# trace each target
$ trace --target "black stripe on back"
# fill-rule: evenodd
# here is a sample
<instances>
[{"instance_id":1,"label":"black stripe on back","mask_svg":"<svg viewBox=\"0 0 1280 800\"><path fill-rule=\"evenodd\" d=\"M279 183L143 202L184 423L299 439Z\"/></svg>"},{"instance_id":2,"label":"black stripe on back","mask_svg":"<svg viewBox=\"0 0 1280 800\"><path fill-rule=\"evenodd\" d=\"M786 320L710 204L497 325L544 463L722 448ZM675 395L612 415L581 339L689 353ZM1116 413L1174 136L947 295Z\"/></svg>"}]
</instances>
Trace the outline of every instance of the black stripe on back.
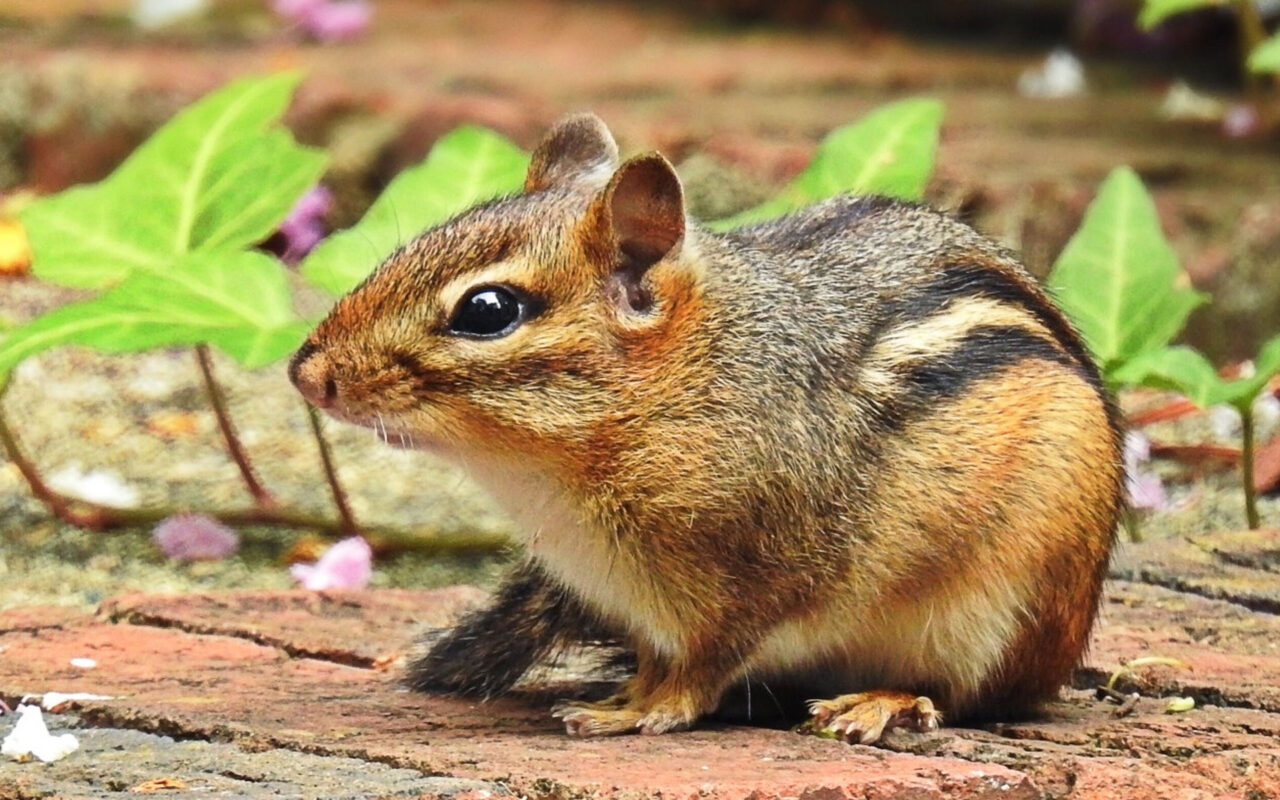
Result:
<instances>
[{"instance_id":1,"label":"black stripe on back","mask_svg":"<svg viewBox=\"0 0 1280 800\"><path fill-rule=\"evenodd\" d=\"M1110 426L1117 437L1121 436L1120 413L1104 384L1098 369L1079 336L1061 312L1049 300L1015 279L990 268L971 264L957 264L946 267L917 291L890 304L883 325L924 319L941 311L954 299L965 297L982 297L1009 303L1026 310L1035 318L1074 361L1081 375L1095 390L1103 400Z\"/></svg>"},{"instance_id":2,"label":"black stripe on back","mask_svg":"<svg viewBox=\"0 0 1280 800\"><path fill-rule=\"evenodd\" d=\"M1063 349L1077 361L1095 388L1102 389L1102 384L1093 361L1078 336L1060 312L1027 286L995 270L975 265L960 264L947 267L915 293L892 306L889 315L903 321L923 319L940 311L954 299L964 297L982 297L1009 303L1024 309L1043 325Z\"/></svg>"},{"instance_id":3,"label":"black stripe on back","mask_svg":"<svg viewBox=\"0 0 1280 800\"><path fill-rule=\"evenodd\" d=\"M880 411L880 422L890 429L897 429L939 404L960 396L974 383L998 375L1001 371L1029 359L1035 359L1059 364L1087 379L1084 368L1072 357L1046 338L1024 328L1013 326L981 326L971 329L954 349L935 357L922 360L905 367L902 373L903 393Z\"/></svg>"}]
</instances>

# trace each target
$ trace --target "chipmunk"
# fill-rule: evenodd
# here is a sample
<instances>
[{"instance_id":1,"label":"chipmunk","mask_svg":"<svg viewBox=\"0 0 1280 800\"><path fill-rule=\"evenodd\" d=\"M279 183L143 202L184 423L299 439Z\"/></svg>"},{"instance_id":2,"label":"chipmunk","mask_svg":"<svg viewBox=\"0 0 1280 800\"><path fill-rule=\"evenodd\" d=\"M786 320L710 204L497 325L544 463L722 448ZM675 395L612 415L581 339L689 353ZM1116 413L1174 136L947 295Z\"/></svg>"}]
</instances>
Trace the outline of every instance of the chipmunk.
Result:
<instances>
[{"instance_id":1,"label":"chipmunk","mask_svg":"<svg viewBox=\"0 0 1280 800\"><path fill-rule=\"evenodd\" d=\"M1123 499L1120 419L1078 334L1012 255L962 223L923 206L880 197L837 197L782 218L721 234L701 227L686 214L681 181L662 155L645 153L619 165L617 145L599 118L581 114L562 119L535 148L522 193L478 206L412 239L335 306L291 361L290 377L307 400L341 420L380 429L461 464L516 520L529 556L488 608L473 614L410 669L411 685L487 696L504 690L551 648L602 632L621 635L635 654L635 675L603 702L564 702L553 710L571 735L661 733L690 727L742 681L792 681L828 698L811 702L811 724L852 742L874 743L888 726L930 731L942 719L1017 716L1055 696L1086 648Z\"/></svg>"}]
</instances>

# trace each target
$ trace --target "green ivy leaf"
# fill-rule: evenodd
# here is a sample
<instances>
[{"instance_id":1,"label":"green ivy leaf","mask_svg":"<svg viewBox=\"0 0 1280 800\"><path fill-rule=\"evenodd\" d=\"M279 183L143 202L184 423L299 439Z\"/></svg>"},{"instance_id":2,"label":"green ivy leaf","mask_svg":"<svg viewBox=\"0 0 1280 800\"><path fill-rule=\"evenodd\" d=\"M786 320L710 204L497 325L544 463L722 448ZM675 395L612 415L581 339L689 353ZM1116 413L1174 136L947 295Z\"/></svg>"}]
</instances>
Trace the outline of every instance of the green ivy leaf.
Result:
<instances>
[{"instance_id":1,"label":"green ivy leaf","mask_svg":"<svg viewBox=\"0 0 1280 800\"><path fill-rule=\"evenodd\" d=\"M1187 279L1161 229L1154 203L1134 171L1124 166L1111 172L1087 210L1081 226L1058 258L1048 280L1050 290L1078 327L1108 377L1122 364L1136 356L1163 348L1181 329L1190 312L1206 300L1205 295L1184 286Z\"/></svg>"},{"instance_id":2,"label":"green ivy leaf","mask_svg":"<svg viewBox=\"0 0 1280 800\"><path fill-rule=\"evenodd\" d=\"M1226 381L1220 377L1210 363L1200 353L1189 347L1179 346L1165 348L1143 354L1120 367L1114 377L1123 384L1170 390L1180 393L1202 408L1224 402Z\"/></svg>"},{"instance_id":3,"label":"green ivy leaf","mask_svg":"<svg viewBox=\"0 0 1280 800\"><path fill-rule=\"evenodd\" d=\"M821 143L813 159L801 174L776 197L758 206L711 225L713 229L724 230L770 219L841 193L859 195L878 194L912 200L920 200L933 169L943 108L939 101L927 98L912 98L877 108L858 122L833 130Z\"/></svg>"},{"instance_id":4,"label":"green ivy leaf","mask_svg":"<svg viewBox=\"0 0 1280 800\"><path fill-rule=\"evenodd\" d=\"M302 343L309 326L296 318L284 268L274 259L257 251L190 255L163 272L136 272L117 286L95 298L56 309L6 334L0 341L0 376L25 358L59 345L76 344L111 353L140 351L159 347L210 343L220 348L247 368L257 368L279 360Z\"/></svg>"},{"instance_id":5,"label":"green ivy leaf","mask_svg":"<svg viewBox=\"0 0 1280 800\"><path fill-rule=\"evenodd\" d=\"M286 108L300 77L291 73L237 81L183 110L142 144L110 177L95 185L75 188L34 202L20 213L31 244L34 274L46 281L81 288L103 288L117 283L136 271L163 271L186 253L246 247L268 237L285 217L300 195L318 179L326 163L323 153L297 145L287 131L273 127Z\"/></svg>"},{"instance_id":6,"label":"green ivy leaf","mask_svg":"<svg viewBox=\"0 0 1280 800\"><path fill-rule=\"evenodd\" d=\"M467 124L451 131L436 142L424 162L397 175L356 226L329 237L302 263L301 272L308 280L335 295L345 294L408 239L482 201L520 189L530 157L498 132Z\"/></svg>"},{"instance_id":7,"label":"green ivy leaf","mask_svg":"<svg viewBox=\"0 0 1280 800\"><path fill-rule=\"evenodd\" d=\"M1224 379L1200 353L1186 346L1171 347L1145 354L1124 365L1115 375L1123 383L1177 391L1202 408L1225 403L1241 408L1249 406L1276 374L1280 374L1280 336L1276 336L1264 345L1254 363L1254 373L1248 378Z\"/></svg>"},{"instance_id":8,"label":"green ivy leaf","mask_svg":"<svg viewBox=\"0 0 1280 800\"><path fill-rule=\"evenodd\" d=\"M1250 70L1254 72L1280 72L1280 31L1259 45L1250 53L1247 63Z\"/></svg>"},{"instance_id":9,"label":"green ivy leaf","mask_svg":"<svg viewBox=\"0 0 1280 800\"><path fill-rule=\"evenodd\" d=\"M1209 7L1223 5L1227 0L1146 0L1138 18L1139 24L1144 30L1149 30L1159 25L1168 17L1191 11Z\"/></svg>"}]
</instances>

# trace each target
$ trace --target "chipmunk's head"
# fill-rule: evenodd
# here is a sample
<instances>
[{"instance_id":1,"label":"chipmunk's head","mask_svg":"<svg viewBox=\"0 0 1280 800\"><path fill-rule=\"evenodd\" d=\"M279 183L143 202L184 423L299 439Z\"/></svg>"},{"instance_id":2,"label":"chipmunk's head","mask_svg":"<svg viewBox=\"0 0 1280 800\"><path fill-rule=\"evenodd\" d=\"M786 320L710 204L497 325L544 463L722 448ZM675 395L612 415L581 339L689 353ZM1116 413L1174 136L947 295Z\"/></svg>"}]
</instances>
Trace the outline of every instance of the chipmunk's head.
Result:
<instances>
[{"instance_id":1,"label":"chipmunk's head","mask_svg":"<svg viewBox=\"0 0 1280 800\"><path fill-rule=\"evenodd\" d=\"M654 153L618 164L616 144L598 117L580 114L558 122L535 150L522 194L484 204L418 236L389 258L364 283L340 301L293 358L288 374L307 400L341 419L375 428L401 443L444 450L567 453L598 442L610 424L626 418L638 387L661 377L672 350L693 337L700 282L679 181L669 162Z\"/></svg>"}]
</instances>

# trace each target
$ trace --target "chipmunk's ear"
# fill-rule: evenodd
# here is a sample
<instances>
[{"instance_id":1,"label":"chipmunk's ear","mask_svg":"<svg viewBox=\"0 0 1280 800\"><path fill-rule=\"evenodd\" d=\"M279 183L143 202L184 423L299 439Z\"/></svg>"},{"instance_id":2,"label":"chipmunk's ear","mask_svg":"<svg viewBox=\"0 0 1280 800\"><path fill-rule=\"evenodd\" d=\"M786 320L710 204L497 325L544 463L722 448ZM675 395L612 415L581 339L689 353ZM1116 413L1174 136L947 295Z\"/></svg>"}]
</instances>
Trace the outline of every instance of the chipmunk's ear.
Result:
<instances>
[{"instance_id":1,"label":"chipmunk's ear","mask_svg":"<svg viewBox=\"0 0 1280 800\"><path fill-rule=\"evenodd\" d=\"M624 163L612 177L597 201L597 217L606 229L604 233L621 256L624 270L639 274L677 248L683 239L686 224L683 189L673 166L660 154L652 153L632 158Z\"/></svg>"},{"instance_id":2,"label":"chipmunk's ear","mask_svg":"<svg viewBox=\"0 0 1280 800\"><path fill-rule=\"evenodd\" d=\"M603 185L618 164L618 148L608 129L600 118L589 112L564 117L551 128L534 150L524 187L526 193L558 186L580 185L593 189Z\"/></svg>"}]
</instances>

